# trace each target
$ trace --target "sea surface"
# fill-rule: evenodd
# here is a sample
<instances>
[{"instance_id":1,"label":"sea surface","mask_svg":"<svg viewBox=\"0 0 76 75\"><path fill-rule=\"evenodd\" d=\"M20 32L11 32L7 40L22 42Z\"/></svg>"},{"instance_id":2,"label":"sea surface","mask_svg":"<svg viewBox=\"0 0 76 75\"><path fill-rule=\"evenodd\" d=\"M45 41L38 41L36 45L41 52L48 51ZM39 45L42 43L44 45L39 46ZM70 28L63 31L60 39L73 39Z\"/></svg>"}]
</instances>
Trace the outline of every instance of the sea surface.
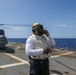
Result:
<instances>
[{"instance_id":1,"label":"sea surface","mask_svg":"<svg viewBox=\"0 0 76 75\"><path fill-rule=\"evenodd\" d=\"M70 50L75 50L76 52L76 38L54 38L56 42L56 45L53 47L58 48L68 48ZM8 38L8 42L19 42L25 44L27 39L28 38Z\"/></svg>"}]
</instances>

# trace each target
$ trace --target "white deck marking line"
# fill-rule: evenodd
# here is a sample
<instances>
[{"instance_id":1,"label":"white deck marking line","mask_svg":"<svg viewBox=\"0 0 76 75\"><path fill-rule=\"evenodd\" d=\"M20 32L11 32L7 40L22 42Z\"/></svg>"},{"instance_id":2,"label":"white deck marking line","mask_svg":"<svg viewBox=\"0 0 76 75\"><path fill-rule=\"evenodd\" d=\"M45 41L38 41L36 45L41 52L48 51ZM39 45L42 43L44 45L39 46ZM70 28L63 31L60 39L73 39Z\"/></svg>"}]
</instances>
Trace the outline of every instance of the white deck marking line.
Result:
<instances>
[{"instance_id":1,"label":"white deck marking line","mask_svg":"<svg viewBox=\"0 0 76 75\"><path fill-rule=\"evenodd\" d=\"M65 53L52 56L50 58L58 57L68 55L73 53L75 52L67 52L69 53Z\"/></svg>"},{"instance_id":2,"label":"white deck marking line","mask_svg":"<svg viewBox=\"0 0 76 75\"><path fill-rule=\"evenodd\" d=\"M12 66L14 66L26 64L29 65L28 61L22 59L11 54L8 53L4 53L7 55L17 60L22 61L19 63L9 64L0 66L0 68L14 67ZM58 55L51 56L50 58L58 57L62 56L73 53L74 52L69 52L67 53L66 53Z\"/></svg>"},{"instance_id":3,"label":"white deck marking line","mask_svg":"<svg viewBox=\"0 0 76 75\"><path fill-rule=\"evenodd\" d=\"M9 64L0 66L0 68L5 68L14 66L26 64L29 65L28 61L22 59L18 57L8 53L3 53L19 61L21 62L19 63Z\"/></svg>"},{"instance_id":4,"label":"white deck marking line","mask_svg":"<svg viewBox=\"0 0 76 75\"><path fill-rule=\"evenodd\" d=\"M6 68L16 66L25 64L29 65L28 61L25 62L17 63L5 65L0 66L0 68L3 68L1 69Z\"/></svg>"},{"instance_id":5,"label":"white deck marking line","mask_svg":"<svg viewBox=\"0 0 76 75\"><path fill-rule=\"evenodd\" d=\"M24 62L26 61L18 57L8 53L4 53L7 55L13 58L22 62Z\"/></svg>"}]
</instances>

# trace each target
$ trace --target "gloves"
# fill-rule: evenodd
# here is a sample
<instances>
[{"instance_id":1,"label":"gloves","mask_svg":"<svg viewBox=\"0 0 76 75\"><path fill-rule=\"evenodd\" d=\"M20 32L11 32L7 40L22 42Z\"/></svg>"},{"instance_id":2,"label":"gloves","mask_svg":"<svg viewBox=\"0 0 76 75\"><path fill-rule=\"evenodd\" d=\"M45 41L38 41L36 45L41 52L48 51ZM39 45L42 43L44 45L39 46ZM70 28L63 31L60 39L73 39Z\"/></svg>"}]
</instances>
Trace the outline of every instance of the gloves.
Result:
<instances>
[{"instance_id":1,"label":"gloves","mask_svg":"<svg viewBox=\"0 0 76 75\"><path fill-rule=\"evenodd\" d=\"M47 36L49 36L49 32L45 29L44 30L44 34Z\"/></svg>"},{"instance_id":2,"label":"gloves","mask_svg":"<svg viewBox=\"0 0 76 75\"><path fill-rule=\"evenodd\" d=\"M43 50L43 53L48 54L49 52L49 48L47 48Z\"/></svg>"}]
</instances>

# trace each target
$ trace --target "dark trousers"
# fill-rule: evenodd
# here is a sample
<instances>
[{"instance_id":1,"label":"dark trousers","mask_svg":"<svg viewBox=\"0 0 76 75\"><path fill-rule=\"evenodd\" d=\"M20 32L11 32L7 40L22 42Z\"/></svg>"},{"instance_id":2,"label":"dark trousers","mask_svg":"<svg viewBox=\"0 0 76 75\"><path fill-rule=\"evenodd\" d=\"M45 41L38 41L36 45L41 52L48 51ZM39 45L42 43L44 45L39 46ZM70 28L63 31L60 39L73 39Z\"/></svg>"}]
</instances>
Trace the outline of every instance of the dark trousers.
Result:
<instances>
[{"instance_id":1,"label":"dark trousers","mask_svg":"<svg viewBox=\"0 0 76 75\"><path fill-rule=\"evenodd\" d=\"M34 59L30 58L30 75L49 75L49 60L47 59L43 60L39 59Z\"/></svg>"}]
</instances>

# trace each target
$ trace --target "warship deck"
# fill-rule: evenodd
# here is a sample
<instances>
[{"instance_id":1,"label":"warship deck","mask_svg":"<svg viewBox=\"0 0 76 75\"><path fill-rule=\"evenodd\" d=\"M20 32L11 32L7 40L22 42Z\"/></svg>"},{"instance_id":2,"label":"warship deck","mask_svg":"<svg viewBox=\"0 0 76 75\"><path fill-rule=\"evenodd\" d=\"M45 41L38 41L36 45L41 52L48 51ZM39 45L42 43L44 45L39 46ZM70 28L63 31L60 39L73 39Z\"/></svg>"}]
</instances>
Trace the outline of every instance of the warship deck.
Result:
<instances>
[{"instance_id":1,"label":"warship deck","mask_svg":"<svg viewBox=\"0 0 76 75\"><path fill-rule=\"evenodd\" d=\"M11 45L9 44L10 45L6 45L10 47L5 50L0 50L0 75L29 75L29 65L28 61L29 61L28 57L25 53L24 49L24 45L21 46L21 43L20 45L16 43L16 44ZM76 75L76 51L70 51L64 50L54 49L54 51L52 53L50 58L49 59L50 64L49 65L49 70L51 74L49 75ZM13 49L14 51L15 52L12 51Z\"/></svg>"}]
</instances>

